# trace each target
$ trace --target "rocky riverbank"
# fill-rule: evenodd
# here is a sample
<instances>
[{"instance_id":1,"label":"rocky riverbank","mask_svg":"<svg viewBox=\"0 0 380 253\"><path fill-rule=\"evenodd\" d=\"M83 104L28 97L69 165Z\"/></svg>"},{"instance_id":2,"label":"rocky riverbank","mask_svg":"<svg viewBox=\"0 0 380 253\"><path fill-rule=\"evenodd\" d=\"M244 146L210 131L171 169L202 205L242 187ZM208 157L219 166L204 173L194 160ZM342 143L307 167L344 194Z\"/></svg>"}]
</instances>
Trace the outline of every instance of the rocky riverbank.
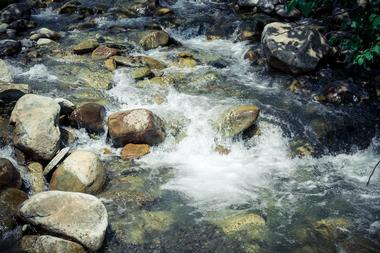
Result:
<instances>
[{"instance_id":1,"label":"rocky riverbank","mask_svg":"<svg viewBox=\"0 0 380 253\"><path fill-rule=\"evenodd\" d=\"M358 166L371 164L376 160L378 145L376 132L377 124L379 73L374 69L370 76L356 75L349 66L338 65L337 49L328 44L326 34L330 32L322 21L303 18L299 9L288 12L282 0L244 1L78 1L31 0L27 1L4 1L0 3L0 246L6 252L204 252L356 252L357 247L367 252L377 252L380 247L376 242L379 236L377 197L372 202L360 197L371 193L360 185L365 178L363 171L355 171ZM349 171L340 171L340 160L349 165ZM380 192L375 175L373 193ZM364 221L359 219L365 210L370 214ZM352 189L352 196L346 197L346 189Z\"/></svg>"}]
</instances>

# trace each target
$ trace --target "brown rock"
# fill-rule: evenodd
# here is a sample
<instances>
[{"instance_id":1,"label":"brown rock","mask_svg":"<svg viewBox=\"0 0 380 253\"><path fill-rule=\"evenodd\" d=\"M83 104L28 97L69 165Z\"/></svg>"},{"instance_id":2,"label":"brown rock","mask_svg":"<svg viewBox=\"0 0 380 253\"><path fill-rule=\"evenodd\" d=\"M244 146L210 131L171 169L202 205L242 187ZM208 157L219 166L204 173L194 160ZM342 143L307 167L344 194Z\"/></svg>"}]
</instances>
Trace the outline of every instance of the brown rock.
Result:
<instances>
[{"instance_id":1,"label":"brown rock","mask_svg":"<svg viewBox=\"0 0 380 253\"><path fill-rule=\"evenodd\" d=\"M0 158L0 190L3 189L12 187L16 188L20 188L22 183L21 180L20 174L18 171L9 160L4 158Z\"/></svg>"},{"instance_id":2,"label":"brown rock","mask_svg":"<svg viewBox=\"0 0 380 253\"><path fill-rule=\"evenodd\" d=\"M87 103L77 108L71 113L70 117L70 121L72 126L78 128L85 128L88 132L93 133L100 133L104 132L103 123L105 115L105 109L102 105L95 103Z\"/></svg>"},{"instance_id":3,"label":"brown rock","mask_svg":"<svg viewBox=\"0 0 380 253\"><path fill-rule=\"evenodd\" d=\"M97 48L92 52L91 58L95 60L104 60L109 58L110 57L117 55L119 52L119 50L114 48L106 47L102 46Z\"/></svg>"},{"instance_id":4,"label":"brown rock","mask_svg":"<svg viewBox=\"0 0 380 253\"><path fill-rule=\"evenodd\" d=\"M116 62L115 60L111 58L111 59L104 60L106 61L104 62L105 66L108 70L112 71L116 70L117 67Z\"/></svg>"},{"instance_id":5,"label":"brown rock","mask_svg":"<svg viewBox=\"0 0 380 253\"><path fill-rule=\"evenodd\" d=\"M150 153L150 146L146 144L129 144L125 145L121 152L121 158L124 160L126 160L138 158Z\"/></svg>"},{"instance_id":6,"label":"brown rock","mask_svg":"<svg viewBox=\"0 0 380 253\"><path fill-rule=\"evenodd\" d=\"M148 50L157 48L161 46L165 46L168 45L170 37L169 36L166 32L162 31L154 31L156 32L152 32L145 36L140 42L140 43L144 50Z\"/></svg>"},{"instance_id":7,"label":"brown rock","mask_svg":"<svg viewBox=\"0 0 380 253\"><path fill-rule=\"evenodd\" d=\"M111 114L108 119L108 123L109 133L112 140L115 146L120 147L130 143L139 144L144 144L155 145L160 143L164 140L165 136L165 132L164 125L163 121L157 116L150 111L145 109L135 109L131 110L125 111Z\"/></svg>"},{"instance_id":8,"label":"brown rock","mask_svg":"<svg viewBox=\"0 0 380 253\"><path fill-rule=\"evenodd\" d=\"M28 198L26 193L18 189L14 188L9 188L0 192L0 238L2 238L2 235L8 231L14 228L16 225L14 217L16 215L19 205L20 205Z\"/></svg>"}]
</instances>

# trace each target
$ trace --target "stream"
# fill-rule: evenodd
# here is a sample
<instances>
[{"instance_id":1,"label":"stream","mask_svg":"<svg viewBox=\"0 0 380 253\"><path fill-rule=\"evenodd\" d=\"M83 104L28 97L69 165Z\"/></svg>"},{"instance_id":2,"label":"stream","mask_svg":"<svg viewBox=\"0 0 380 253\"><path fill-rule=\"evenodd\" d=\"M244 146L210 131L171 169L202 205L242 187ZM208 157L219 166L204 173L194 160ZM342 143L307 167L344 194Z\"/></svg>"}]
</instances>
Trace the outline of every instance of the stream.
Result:
<instances>
[{"instance_id":1,"label":"stream","mask_svg":"<svg viewBox=\"0 0 380 253\"><path fill-rule=\"evenodd\" d=\"M100 37L110 43L124 45L130 55L148 55L170 66L161 71L176 80L175 84L166 87L157 85L142 85L130 76L130 67L119 68L112 73L112 87L108 90L85 86L81 80L75 80L77 68L88 67L92 71L98 67L85 58L69 56L58 49L56 54L45 55L40 61L10 60L15 81L30 84L34 93L55 97L64 97L75 103L98 102L105 105L108 115L121 110L139 108L149 109L163 119L168 127L167 136L163 143L153 147L148 155L134 161L122 161L116 156L121 151L110 144L106 134L99 136L90 135L83 130L74 130L78 138L72 147L90 150L100 155L108 174L106 189L98 196L107 208L110 223L104 246L100 252L236 252L348 252L380 252L380 170L376 171L368 188L366 184L370 172L379 159L380 139L374 127L375 110L369 105L338 106L321 104L312 97L319 90L312 88L310 93L292 93L287 87L292 80L291 76L267 70L264 66L252 65L243 56L253 46L246 41L240 41L237 35L243 21L221 1L178 1L165 1L162 5L170 7L176 15L171 16L118 19L106 13L94 18L95 25L85 30L71 29L81 21L57 13L51 6L33 14L32 19L45 27L66 33L59 43L66 49L88 37ZM260 133L251 138L224 139L219 136L214 126L220 115L230 107L252 103L261 109L258 125ZM179 44L174 47L165 47L144 51L134 43L142 30L149 28L158 25ZM190 52L198 62L194 68L181 68L172 64L179 52ZM306 146L311 148L313 155L304 157L294 155L295 147ZM123 1L81 1L91 6L99 3L113 7ZM8 146L0 148L0 155L14 160L13 150ZM221 39L207 40L209 34L219 34ZM215 152L216 146L223 146L228 152ZM315 86L324 80L315 80ZM109 197L117 193L117 198Z\"/></svg>"}]
</instances>

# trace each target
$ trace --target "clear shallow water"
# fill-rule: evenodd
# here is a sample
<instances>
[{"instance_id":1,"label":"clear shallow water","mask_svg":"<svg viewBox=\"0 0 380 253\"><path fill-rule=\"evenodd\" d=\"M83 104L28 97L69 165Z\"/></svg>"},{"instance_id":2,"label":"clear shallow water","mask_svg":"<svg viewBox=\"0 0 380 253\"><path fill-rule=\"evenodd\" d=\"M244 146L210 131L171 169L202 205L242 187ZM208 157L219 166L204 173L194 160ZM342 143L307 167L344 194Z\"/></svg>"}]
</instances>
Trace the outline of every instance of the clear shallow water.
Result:
<instances>
[{"instance_id":1,"label":"clear shallow water","mask_svg":"<svg viewBox=\"0 0 380 253\"><path fill-rule=\"evenodd\" d=\"M207 41L205 34L226 11L218 4L205 1L177 1L173 8L185 21L183 25L176 27L164 27L182 46L170 49L162 48L146 52L132 50L131 54L146 54L170 65L177 52L190 51L199 62L195 69L183 69L172 66L165 69L163 73L184 77L172 87L164 88L152 85L142 89L129 76L127 68L118 69L113 75L113 88L108 91L100 92L99 97L107 101L108 114L124 109L148 108L167 121L168 135L164 143L152 149L150 154L130 164L119 162L115 157L102 154L102 148L110 148L115 155L120 151L110 147L105 135L93 139L81 130L76 131L79 138L75 147L93 150L100 154L108 169L110 180L105 191L114 188L128 192L134 190L134 184L112 185L119 178L133 176L144 182L136 185L136 191L152 194L157 199L146 206L137 208L104 199L110 215L110 229L104 251L109 252L178 252L250 252L247 246L259 243L263 252L291 252L310 244L309 239L300 239L299 233L322 219L345 218L348 222L349 238L356 242L368 237L374 242L379 239L376 228L380 218L380 173L375 173L370 186L365 186L370 170L377 163L380 143L378 138L374 137L368 148L361 149L351 144L360 139L372 114L370 110L350 107L342 108L322 105L311 99L312 95L292 94L285 85L292 78L267 72L261 68L251 66L242 58L249 46L246 42L235 42L236 36L237 18L231 18L231 30L229 39ZM259 122L261 134L249 140L226 140L220 137L213 126L222 112L232 106L242 104L257 104L262 110ZM16 80L31 83L34 89L40 93L54 96L75 97L81 87L70 89L61 84L53 67L56 62L70 64L70 60L50 58L45 62L21 66L14 62ZM266 239L250 241L241 230L237 237L224 234L216 223L235 214L255 213L266 219ZM319 152L319 156L307 158L291 158L291 142L297 138L302 138L311 143ZM106 34L112 25L136 26L136 24L151 22L150 18L143 18L114 21L107 18L97 18L99 33ZM316 118L331 124L333 134L323 141L317 138ZM199 13L209 14L216 19L210 21L210 26L200 27L198 22L193 22ZM34 16L42 23L46 20L55 22L58 18L51 9ZM232 151L225 156L214 150L219 143ZM341 129L348 122L357 128L352 133L344 133ZM80 32L72 32L62 44L75 41ZM161 212L158 221L143 216L147 212L154 213ZM1 148L0 156L12 156L10 148ZM211 80L202 78L210 73L216 78ZM157 97L164 102L158 104L154 102ZM320 245L326 243L315 239ZM331 252L323 249L317 252Z\"/></svg>"}]
</instances>

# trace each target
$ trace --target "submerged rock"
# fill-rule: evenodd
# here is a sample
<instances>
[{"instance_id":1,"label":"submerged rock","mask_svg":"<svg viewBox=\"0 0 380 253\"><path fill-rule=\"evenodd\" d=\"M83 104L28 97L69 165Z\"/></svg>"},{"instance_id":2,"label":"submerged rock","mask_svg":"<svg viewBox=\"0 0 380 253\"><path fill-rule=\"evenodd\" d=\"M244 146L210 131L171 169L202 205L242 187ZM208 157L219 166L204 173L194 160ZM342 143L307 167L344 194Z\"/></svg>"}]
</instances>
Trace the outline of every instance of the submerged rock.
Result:
<instances>
[{"instance_id":1,"label":"submerged rock","mask_svg":"<svg viewBox=\"0 0 380 253\"><path fill-rule=\"evenodd\" d=\"M22 47L21 42L13 40L7 39L5 40L0 40L0 57L9 56L11 56L19 53L20 52Z\"/></svg>"},{"instance_id":2,"label":"submerged rock","mask_svg":"<svg viewBox=\"0 0 380 253\"><path fill-rule=\"evenodd\" d=\"M86 252L82 246L78 243L66 240L56 237L48 235L44 235L40 236L36 235L27 235L22 238L21 243L21 249L28 253L47 253L51 252L68 253L84 253Z\"/></svg>"},{"instance_id":3,"label":"submerged rock","mask_svg":"<svg viewBox=\"0 0 380 253\"><path fill-rule=\"evenodd\" d=\"M114 48L106 47L97 47L92 53L91 55L92 59L97 60L104 60L109 58L110 57L117 55L119 52L119 50Z\"/></svg>"},{"instance_id":4,"label":"submerged rock","mask_svg":"<svg viewBox=\"0 0 380 253\"><path fill-rule=\"evenodd\" d=\"M72 126L78 128L85 128L88 132L93 133L100 133L104 132L104 125L103 127L106 111L104 106L96 103L87 103L77 108L71 113L70 117L70 121Z\"/></svg>"},{"instance_id":5,"label":"submerged rock","mask_svg":"<svg viewBox=\"0 0 380 253\"><path fill-rule=\"evenodd\" d=\"M6 83L13 82L12 72L11 71L8 65L4 60L0 59L0 82L4 82Z\"/></svg>"},{"instance_id":6,"label":"submerged rock","mask_svg":"<svg viewBox=\"0 0 380 253\"><path fill-rule=\"evenodd\" d=\"M60 33L54 31L47 28L41 28L37 30L32 32L31 35L30 39L36 41L42 38L54 40L58 40L61 38L61 34L58 34Z\"/></svg>"},{"instance_id":7,"label":"submerged rock","mask_svg":"<svg viewBox=\"0 0 380 253\"><path fill-rule=\"evenodd\" d=\"M299 26L288 23L275 22L265 26L261 40L264 48L264 52L267 58L269 65L274 68L292 74L301 74L315 70L321 59L329 53L329 47L326 40L318 31L307 26Z\"/></svg>"},{"instance_id":8,"label":"submerged rock","mask_svg":"<svg viewBox=\"0 0 380 253\"><path fill-rule=\"evenodd\" d=\"M153 72L151 71L149 67L140 67L135 69L130 72L131 77L136 80L141 80L146 78L150 78L154 76Z\"/></svg>"},{"instance_id":9,"label":"submerged rock","mask_svg":"<svg viewBox=\"0 0 380 253\"><path fill-rule=\"evenodd\" d=\"M360 102L360 93L358 87L353 82L347 81L333 81L335 82L328 83L323 89L322 94L316 97L316 99L320 102L325 103L329 103L338 105L343 104L356 103Z\"/></svg>"},{"instance_id":10,"label":"submerged rock","mask_svg":"<svg viewBox=\"0 0 380 253\"><path fill-rule=\"evenodd\" d=\"M91 250L96 251L102 246L108 224L108 217L106 209L99 199L91 195L87 194L72 192L49 191L36 194L23 203L19 211L19 216L27 222L40 227L50 232L72 238L79 242Z\"/></svg>"},{"instance_id":11,"label":"submerged rock","mask_svg":"<svg viewBox=\"0 0 380 253\"><path fill-rule=\"evenodd\" d=\"M90 193L96 193L102 190L103 187L106 180L106 172L102 164L97 155L89 151L77 150L67 157L63 162L54 172L51 179L50 184L50 189L54 190L69 191L81 192Z\"/></svg>"},{"instance_id":12,"label":"submerged rock","mask_svg":"<svg viewBox=\"0 0 380 253\"><path fill-rule=\"evenodd\" d=\"M146 144L129 144L125 145L121 152L121 158L124 160L128 160L138 158L150 153L150 146Z\"/></svg>"},{"instance_id":13,"label":"submerged rock","mask_svg":"<svg viewBox=\"0 0 380 253\"><path fill-rule=\"evenodd\" d=\"M21 188L22 180L21 182L21 177L19 172L9 160L4 158L0 158L0 190L7 188Z\"/></svg>"},{"instance_id":14,"label":"submerged rock","mask_svg":"<svg viewBox=\"0 0 380 253\"><path fill-rule=\"evenodd\" d=\"M240 106L234 107L230 109L223 113L221 121L219 125L219 129L221 133L224 137L234 137L242 133L249 128L254 126L256 122L260 112L260 110L257 106L253 105L244 105Z\"/></svg>"},{"instance_id":15,"label":"submerged rock","mask_svg":"<svg viewBox=\"0 0 380 253\"><path fill-rule=\"evenodd\" d=\"M75 54L80 54L78 55L89 53L96 49L98 46L99 45L97 41L95 40L90 39L82 41L78 44L73 46L72 49Z\"/></svg>"},{"instance_id":16,"label":"submerged rock","mask_svg":"<svg viewBox=\"0 0 380 253\"><path fill-rule=\"evenodd\" d=\"M140 144L144 144L155 145L161 143L165 138L165 133L164 124L162 120L157 116L150 111L145 109L133 109L135 110L130 110L111 114L108 119L108 123L109 133L112 140L115 146L120 147L125 145L129 143Z\"/></svg>"},{"instance_id":17,"label":"submerged rock","mask_svg":"<svg viewBox=\"0 0 380 253\"><path fill-rule=\"evenodd\" d=\"M15 125L13 140L14 145L21 150L35 159L50 160L56 153L58 151L60 138L60 131L58 126L58 122L60 107L54 100L48 97L31 94L27 94L19 99L11 115L10 122Z\"/></svg>"},{"instance_id":18,"label":"submerged rock","mask_svg":"<svg viewBox=\"0 0 380 253\"><path fill-rule=\"evenodd\" d=\"M168 34L166 32L162 31L154 31L156 32L152 32L147 35L140 41L140 45L142 46L144 50L148 50L157 48L161 46L165 46L169 44L169 40L170 38Z\"/></svg>"}]
</instances>

